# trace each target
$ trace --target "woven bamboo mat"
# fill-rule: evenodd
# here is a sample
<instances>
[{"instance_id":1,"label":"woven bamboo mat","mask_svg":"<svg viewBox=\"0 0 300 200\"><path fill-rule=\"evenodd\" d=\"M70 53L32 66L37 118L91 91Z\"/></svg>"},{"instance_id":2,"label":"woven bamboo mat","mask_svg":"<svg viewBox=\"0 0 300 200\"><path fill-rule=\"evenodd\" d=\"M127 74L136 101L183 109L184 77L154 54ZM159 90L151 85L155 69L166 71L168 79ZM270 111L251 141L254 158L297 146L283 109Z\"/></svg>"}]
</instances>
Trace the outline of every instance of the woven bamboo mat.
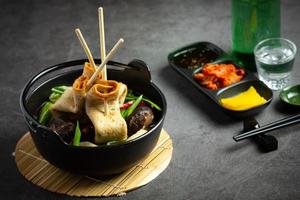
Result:
<instances>
[{"instance_id":1,"label":"woven bamboo mat","mask_svg":"<svg viewBox=\"0 0 300 200\"><path fill-rule=\"evenodd\" d=\"M172 155L173 147L171 138L165 130L162 130L159 140L156 146L149 156L144 159L141 163L121 174L103 180L85 176L75 175L57 168L46 161L37 151L29 133L27 133L18 141L15 151L15 160L19 171L26 179L36 185L49 191L72 196L92 197L124 195L129 191L135 189L144 185L155 179L158 175L166 169L170 162Z\"/></svg>"}]
</instances>

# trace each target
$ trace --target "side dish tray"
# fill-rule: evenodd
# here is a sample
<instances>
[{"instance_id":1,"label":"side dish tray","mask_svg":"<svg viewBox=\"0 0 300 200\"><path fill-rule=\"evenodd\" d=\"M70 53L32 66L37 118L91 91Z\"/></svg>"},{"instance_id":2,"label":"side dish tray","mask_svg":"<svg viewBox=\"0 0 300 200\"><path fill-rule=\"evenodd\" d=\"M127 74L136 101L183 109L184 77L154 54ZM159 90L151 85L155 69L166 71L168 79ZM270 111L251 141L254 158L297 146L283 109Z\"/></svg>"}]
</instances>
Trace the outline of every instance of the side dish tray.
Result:
<instances>
[{"instance_id":1,"label":"side dish tray","mask_svg":"<svg viewBox=\"0 0 300 200\"><path fill-rule=\"evenodd\" d=\"M236 64L230 56L217 46L209 42L198 42L193 44L189 45L172 52L168 56L168 60L171 67L191 83L198 89L209 97L224 111L233 117L242 119L254 116L260 112L268 106L272 100L273 96L272 90L270 89L253 74L250 72L244 69L245 73L243 79L238 82L232 84L228 86L218 89L212 90L200 85L198 81L193 78L193 74L200 72L205 64L209 63L224 64L233 64L237 68L242 68ZM232 110L223 107L220 101L222 98L226 98L235 96L247 90L250 86L254 87L259 95L263 97L267 101L264 104L245 110L240 111Z\"/></svg>"}]
</instances>

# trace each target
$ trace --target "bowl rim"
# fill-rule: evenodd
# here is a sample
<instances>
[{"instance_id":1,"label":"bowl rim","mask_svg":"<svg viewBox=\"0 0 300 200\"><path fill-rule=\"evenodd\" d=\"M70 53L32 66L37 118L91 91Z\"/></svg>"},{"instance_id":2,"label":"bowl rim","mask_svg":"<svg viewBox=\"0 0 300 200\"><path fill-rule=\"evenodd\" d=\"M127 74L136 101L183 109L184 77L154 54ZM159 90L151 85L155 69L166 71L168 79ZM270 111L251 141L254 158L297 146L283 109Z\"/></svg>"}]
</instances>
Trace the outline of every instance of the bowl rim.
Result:
<instances>
[{"instance_id":1,"label":"bowl rim","mask_svg":"<svg viewBox=\"0 0 300 200\"><path fill-rule=\"evenodd\" d=\"M167 102L165 97L162 91L150 80L149 84L156 90L161 98L162 102L161 118L159 120L150 130L143 134L139 136L128 141L112 144L111 145L101 144L94 147L88 146L76 146L66 143L59 135L59 134L53 131L46 126L39 123L30 113L27 108L26 103L26 98L30 88L37 81L44 76L54 71L68 68L77 65L82 65L86 62L88 62L88 59L80 59L76 60L73 60L61 63L46 67L45 69L39 72L32 76L28 82L26 83L21 92L19 100L20 107L26 122L31 128L34 125L36 129L41 128L46 130L56 135L60 140L67 148L76 149L106 149L124 147L133 143L134 143L150 134L162 124L166 115L167 106ZM130 67L129 65L113 61L108 61L107 65ZM101 63L101 59L95 59L95 63ZM33 91L33 92L41 86L44 82L38 85ZM55 78L62 75L63 74L58 74ZM142 61L148 69L149 70L148 66ZM80 69L72 69L75 71ZM137 60L140 61L142 60Z\"/></svg>"}]
</instances>

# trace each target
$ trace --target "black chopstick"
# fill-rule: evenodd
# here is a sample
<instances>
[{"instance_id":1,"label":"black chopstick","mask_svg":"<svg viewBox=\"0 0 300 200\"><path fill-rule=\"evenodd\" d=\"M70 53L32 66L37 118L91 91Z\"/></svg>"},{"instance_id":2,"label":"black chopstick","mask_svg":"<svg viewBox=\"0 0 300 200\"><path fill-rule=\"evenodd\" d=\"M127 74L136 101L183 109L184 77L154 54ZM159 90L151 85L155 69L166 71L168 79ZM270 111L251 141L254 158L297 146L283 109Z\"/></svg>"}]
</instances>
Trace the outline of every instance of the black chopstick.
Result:
<instances>
[{"instance_id":1,"label":"black chopstick","mask_svg":"<svg viewBox=\"0 0 300 200\"><path fill-rule=\"evenodd\" d=\"M298 123L300 122L300 114L298 114L293 116L284 118L280 120L273 122L269 124L253 130L234 136L233 139L237 142L247 138L250 137L260 134L275 130L283 127Z\"/></svg>"}]
</instances>

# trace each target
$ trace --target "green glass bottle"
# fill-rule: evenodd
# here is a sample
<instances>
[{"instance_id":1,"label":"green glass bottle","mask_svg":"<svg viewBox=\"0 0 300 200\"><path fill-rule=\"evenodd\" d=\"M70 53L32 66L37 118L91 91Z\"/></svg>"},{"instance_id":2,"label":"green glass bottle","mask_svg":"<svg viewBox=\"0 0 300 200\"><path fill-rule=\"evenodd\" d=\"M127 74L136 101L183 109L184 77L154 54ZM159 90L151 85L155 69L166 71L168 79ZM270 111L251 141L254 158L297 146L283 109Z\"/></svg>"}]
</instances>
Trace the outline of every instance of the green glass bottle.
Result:
<instances>
[{"instance_id":1,"label":"green glass bottle","mask_svg":"<svg viewBox=\"0 0 300 200\"><path fill-rule=\"evenodd\" d=\"M253 50L256 44L263 39L275 37L280 37L280 0L232 0L232 51L233 55L240 65L247 69L254 71L256 70L254 57Z\"/></svg>"}]
</instances>

